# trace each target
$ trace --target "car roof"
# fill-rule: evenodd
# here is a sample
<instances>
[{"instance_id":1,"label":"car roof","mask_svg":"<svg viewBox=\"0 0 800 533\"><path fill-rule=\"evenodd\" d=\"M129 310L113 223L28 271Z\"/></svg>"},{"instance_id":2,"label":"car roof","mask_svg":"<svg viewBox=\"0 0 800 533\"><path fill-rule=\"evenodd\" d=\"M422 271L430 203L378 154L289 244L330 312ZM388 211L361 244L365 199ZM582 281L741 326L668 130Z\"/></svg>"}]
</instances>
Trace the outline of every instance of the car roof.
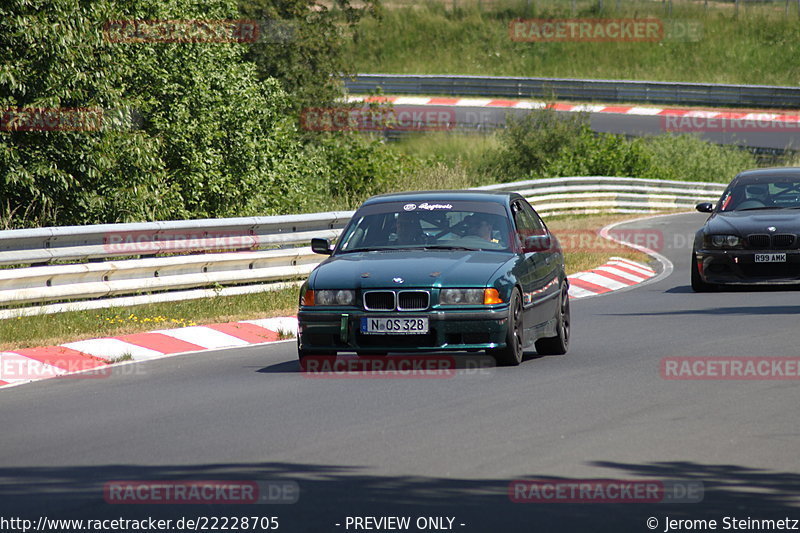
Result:
<instances>
[{"instance_id":1,"label":"car roof","mask_svg":"<svg viewBox=\"0 0 800 533\"><path fill-rule=\"evenodd\" d=\"M791 178L800 180L800 167L770 167L772 168L755 169L744 171L740 173L735 177L734 182L754 183L764 181L770 181L782 178Z\"/></svg>"},{"instance_id":2,"label":"car roof","mask_svg":"<svg viewBox=\"0 0 800 533\"><path fill-rule=\"evenodd\" d=\"M506 191L464 190L437 190L435 191L412 191L383 194L371 197L365 201L363 205L369 205L378 203L393 202L408 202L431 201L441 202L446 201L481 201L498 203L506 205L516 198L521 196L517 193Z\"/></svg>"}]
</instances>

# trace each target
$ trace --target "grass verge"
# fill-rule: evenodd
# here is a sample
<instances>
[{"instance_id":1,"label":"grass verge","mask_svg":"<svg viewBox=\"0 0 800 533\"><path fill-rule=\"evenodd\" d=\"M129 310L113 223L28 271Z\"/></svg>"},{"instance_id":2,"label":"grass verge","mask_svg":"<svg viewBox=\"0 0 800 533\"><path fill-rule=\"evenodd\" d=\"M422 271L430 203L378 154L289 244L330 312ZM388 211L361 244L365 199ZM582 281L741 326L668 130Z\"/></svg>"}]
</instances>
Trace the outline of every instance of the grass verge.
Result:
<instances>
[{"instance_id":1,"label":"grass verge","mask_svg":"<svg viewBox=\"0 0 800 533\"><path fill-rule=\"evenodd\" d=\"M549 0L533 2L504 0L485 3L483 10L463 2L454 10L445 2L415 2L413 6L385 9L381 20L365 17L358 26L359 40L347 50L358 72L426 74L456 74L676 81L711 83L780 85L796 86L800 77L800 28L796 5L767 3L736 9L729 3L711 2L708 8L698 2L568 2ZM664 20L690 21L701 27L700 40L674 38L653 42L516 42L509 37L509 23L516 18L656 18Z\"/></svg>"},{"instance_id":2,"label":"grass verge","mask_svg":"<svg viewBox=\"0 0 800 533\"><path fill-rule=\"evenodd\" d=\"M611 223L642 217L647 215L638 214L636 215L567 215L544 219L548 227L559 239L565 254L565 267L568 275L594 268L603 264L612 256L620 257L647 264L651 258L645 254L603 238L599 236L599 230Z\"/></svg>"},{"instance_id":3,"label":"grass verge","mask_svg":"<svg viewBox=\"0 0 800 533\"><path fill-rule=\"evenodd\" d=\"M119 308L71 312L0 320L0 351L38 346L55 345L84 339L122 335L139 332L213 323L219 323L279 316L290 316L296 314L297 288L288 288L264 293L230 296L219 296L211 298L178 302L151 304Z\"/></svg>"}]
</instances>

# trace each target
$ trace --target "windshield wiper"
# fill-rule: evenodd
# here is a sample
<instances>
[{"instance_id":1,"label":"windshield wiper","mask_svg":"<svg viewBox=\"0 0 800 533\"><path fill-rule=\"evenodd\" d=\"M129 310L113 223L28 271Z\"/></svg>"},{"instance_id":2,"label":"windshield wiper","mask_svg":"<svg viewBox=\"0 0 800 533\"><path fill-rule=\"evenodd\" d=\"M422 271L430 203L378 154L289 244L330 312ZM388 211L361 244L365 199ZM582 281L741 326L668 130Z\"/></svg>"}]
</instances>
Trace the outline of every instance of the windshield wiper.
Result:
<instances>
[{"instance_id":1,"label":"windshield wiper","mask_svg":"<svg viewBox=\"0 0 800 533\"><path fill-rule=\"evenodd\" d=\"M787 207L779 206L765 206L763 207L756 207L740 209L736 209L733 211L745 211L756 210L777 209L787 209Z\"/></svg>"},{"instance_id":2,"label":"windshield wiper","mask_svg":"<svg viewBox=\"0 0 800 533\"><path fill-rule=\"evenodd\" d=\"M376 251L381 250L386 248L364 247L356 247L358 248L354 248L345 250L341 250L341 253L364 252L365 251Z\"/></svg>"}]
</instances>

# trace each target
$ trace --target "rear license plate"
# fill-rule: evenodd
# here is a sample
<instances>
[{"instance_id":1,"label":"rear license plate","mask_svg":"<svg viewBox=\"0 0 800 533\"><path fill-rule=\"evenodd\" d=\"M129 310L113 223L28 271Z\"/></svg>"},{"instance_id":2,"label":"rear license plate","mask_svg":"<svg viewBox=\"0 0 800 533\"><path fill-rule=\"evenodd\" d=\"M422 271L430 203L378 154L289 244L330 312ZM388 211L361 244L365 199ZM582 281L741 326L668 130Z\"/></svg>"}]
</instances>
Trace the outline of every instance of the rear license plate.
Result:
<instances>
[{"instance_id":1,"label":"rear license plate","mask_svg":"<svg viewBox=\"0 0 800 533\"><path fill-rule=\"evenodd\" d=\"M428 334L428 318L424 317L362 317L360 331L364 334Z\"/></svg>"},{"instance_id":2,"label":"rear license plate","mask_svg":"<svg viewBox=\"0 0 800 533\"><path fill-rule=\"evenodd\" d=\"M758 263L779 262L786 262L786 253L767 253L765 254L754 254L754 262Z\"/></svg>"}]
</instances>

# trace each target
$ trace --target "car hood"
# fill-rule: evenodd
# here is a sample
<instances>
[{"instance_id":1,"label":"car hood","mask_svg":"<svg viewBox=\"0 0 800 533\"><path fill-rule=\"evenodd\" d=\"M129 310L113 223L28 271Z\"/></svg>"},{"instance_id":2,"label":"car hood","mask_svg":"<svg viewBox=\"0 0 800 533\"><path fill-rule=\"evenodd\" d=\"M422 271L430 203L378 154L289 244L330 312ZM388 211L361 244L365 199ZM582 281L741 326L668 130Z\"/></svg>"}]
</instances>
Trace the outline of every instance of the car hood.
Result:
<instances>
[{"instance_id":1,"label":"car hood","mask_svg":"<svg viewBox=\"0 0 800 533\"><path fill-rule=\"evenodd\" d=\"M399 251L384 250L341 254L330 258L317 267L310 279L311 286L317 289L332 288L384 288L389 287L406 288L415 288L447 286L477 286L486 285L497 270L514 257L514 253L494 251ZM393 278L402 278L402 283L395 282Z\"/></svg>"},{"instance_id":2,"label":"car hood","mask_svg":"<svg viewBox=\"0 0 800 533\"><path fill-rule=\"evenodd\" d=\"M733 234L741 236L756 233L800 233L800 210L777 210L739 211L733 211L729 213L718 213L706 222L706 233L713 234ZM774 231L767 230L768 227L775 227Z\"/></svg>"}]
</instances>

